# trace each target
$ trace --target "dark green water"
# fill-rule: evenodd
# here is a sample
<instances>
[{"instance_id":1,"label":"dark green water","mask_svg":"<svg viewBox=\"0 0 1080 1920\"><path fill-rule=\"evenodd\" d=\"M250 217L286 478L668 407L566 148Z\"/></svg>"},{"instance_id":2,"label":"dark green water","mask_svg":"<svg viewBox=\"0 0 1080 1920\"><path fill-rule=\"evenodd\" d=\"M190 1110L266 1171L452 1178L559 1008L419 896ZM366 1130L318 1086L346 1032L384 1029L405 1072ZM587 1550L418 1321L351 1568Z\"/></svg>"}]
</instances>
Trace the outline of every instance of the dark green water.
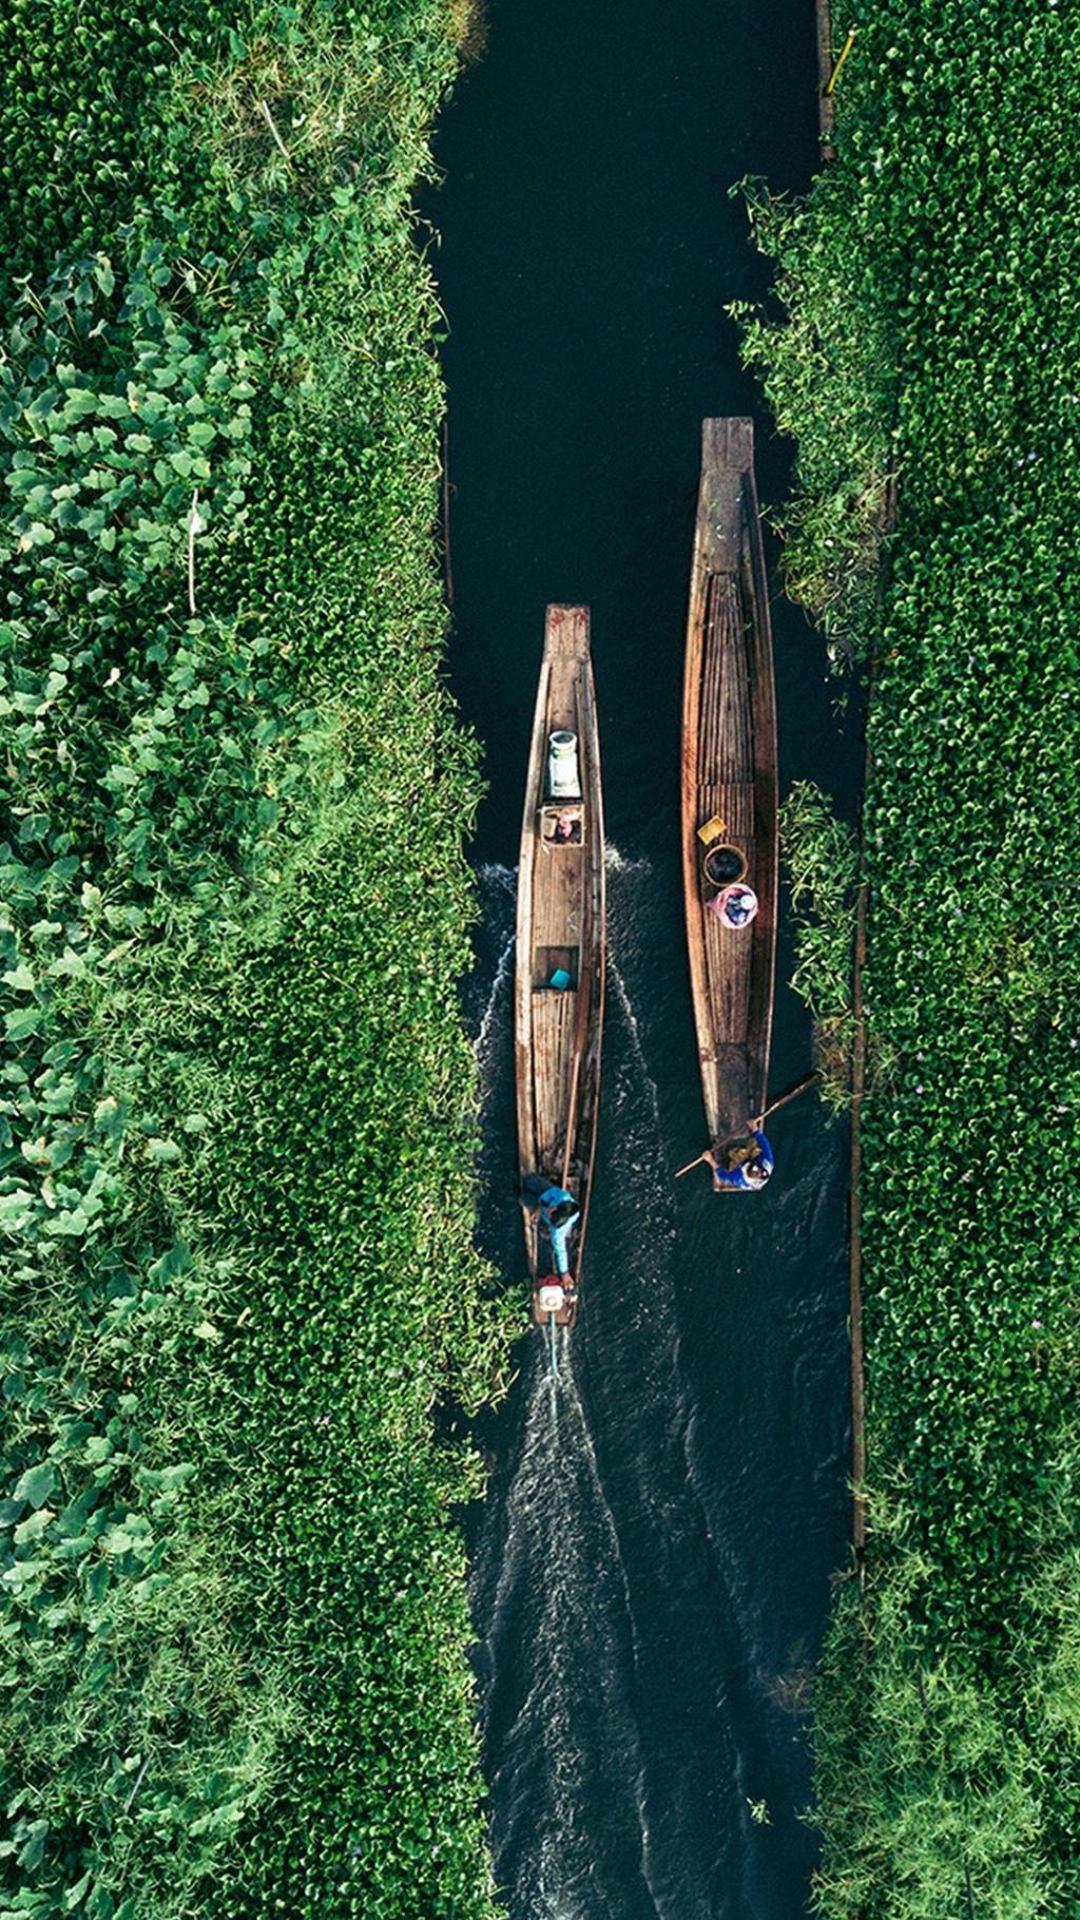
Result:
<instances>
[{"instance_id":1,"label":"dark green water","mask_svg":"<svg viewBox=\"0 0 1080 1920\"><path fill-rule=\"evenodd\" d=\"M598 1170L580 1322L552 1383L538 1342L525 1338L513 1397L491 1428L492 1494L473 1522L473 1603L495 1865L511 1920L797 1920L805 1911L816 1836L798 1817L810 1794L803 1693L827 1615L830 1573L847 1562L846 1139L806 1097L775 1118L778 1173L764 1195L721 1204L702 1179L671 1177L704 1143L683 934L677 819L682 648L701 417L751 411L758 420L758 481L766 502L784 497L789 464L739 363L726 301L761 295L768 280L729 185L750 171L789 191L807 186L816 150L811 0L688 0L677 6L490 0L488 48L444 111L435 147L444 178L423 209L441 237L433 258L445 309L455 633L449 671L464 715L484 740L489 788L475 850L484 916L467 1004L486 1086L483 1243L526 1298L516 1206L510 1015L514 875L527 744L547 600L590 604L605 769L611 968ZM774 606L782 781L814 776L854 809L860 754L855 728L838 725L821 642L779 597ZM777 1093L809 1067L809 1019L787 986L790 946L783 941L772 1078Z\"/></svg>"}]
</instances>

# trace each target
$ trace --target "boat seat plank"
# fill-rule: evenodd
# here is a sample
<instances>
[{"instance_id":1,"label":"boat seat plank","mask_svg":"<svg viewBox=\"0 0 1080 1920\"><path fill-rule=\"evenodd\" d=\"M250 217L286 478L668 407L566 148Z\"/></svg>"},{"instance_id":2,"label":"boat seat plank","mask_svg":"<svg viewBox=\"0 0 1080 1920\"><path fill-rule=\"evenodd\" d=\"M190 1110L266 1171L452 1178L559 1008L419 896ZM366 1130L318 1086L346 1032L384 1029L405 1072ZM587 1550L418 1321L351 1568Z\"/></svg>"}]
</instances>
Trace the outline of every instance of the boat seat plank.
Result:
<instances>
[{"instance_id":1,"label":"boat seat plank","mask_svg":"<svg viewBox=\"0 0 1080 1920\"><path fill-rule=\"evenodd\" d=\"M572 1071L579 994L571 989L560 992L551 991L533 995L533 1066L537 1154L540 1168L560 1166L565 1151L566 1091Z\"/></svg>"}]
</instances>

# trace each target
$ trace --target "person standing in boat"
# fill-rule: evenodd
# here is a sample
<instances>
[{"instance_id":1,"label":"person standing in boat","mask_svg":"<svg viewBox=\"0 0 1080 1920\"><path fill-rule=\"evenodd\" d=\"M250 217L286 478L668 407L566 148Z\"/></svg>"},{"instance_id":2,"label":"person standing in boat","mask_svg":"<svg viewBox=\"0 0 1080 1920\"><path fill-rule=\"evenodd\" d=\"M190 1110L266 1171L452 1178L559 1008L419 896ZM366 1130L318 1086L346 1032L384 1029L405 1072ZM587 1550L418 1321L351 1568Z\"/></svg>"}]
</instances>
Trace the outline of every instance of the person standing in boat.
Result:
<instances>
[{"instance_id":1,"label":"person standing in boat","mask_svg":"<svg viewBox=\"0 0 1080 1920\"><path fill-rule=\"evenodd\" d=\"M523 1181L523 1204L531 1210L538 1209L541 1223L547 1230L550 1240L555 1270L561 1280L570 1276L568 1241L570 1231L580 1216L580 1209L571 1193L539 1174L528 1174Z\"/></svg>"},{"instance_id":2,"label":"person standing in boat","mask_svg":"<svg viewBox=\"0 0 1080 1920\"><path fill-rule=\"evenodd\" d=\"M759 1191L768 1181L774 1169L774 1156L771 1146L762 1129L762 1116L755 1116L748 1121L748 1129L753 1145L753 1152L737 1166L730 1168L722 1166L717 1150L711 1148L704 1157L712 1169L712 1182L715 1191L732 1190Z\"/></svg>"}]
</instances>

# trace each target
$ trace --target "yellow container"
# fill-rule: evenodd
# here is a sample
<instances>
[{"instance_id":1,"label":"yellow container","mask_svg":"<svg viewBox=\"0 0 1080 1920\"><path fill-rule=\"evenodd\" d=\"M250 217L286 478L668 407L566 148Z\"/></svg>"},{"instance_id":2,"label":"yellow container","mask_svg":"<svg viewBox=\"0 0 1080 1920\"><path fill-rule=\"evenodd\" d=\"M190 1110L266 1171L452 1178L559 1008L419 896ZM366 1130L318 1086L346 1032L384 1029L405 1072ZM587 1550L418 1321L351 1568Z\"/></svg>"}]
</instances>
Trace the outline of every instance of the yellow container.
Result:
<instances>
[{"instance_id":1,"label":"yellow container","mask_svg":"<svg viewBox=\"0 0 1080 1920\"><path fill-rule=\"evenodd\" d=\"M716 840L726 833L727 829L726 821L717 813L700 826L697 830L697 836L704 846L708 847Z\"/></svg>"}]
</instances>

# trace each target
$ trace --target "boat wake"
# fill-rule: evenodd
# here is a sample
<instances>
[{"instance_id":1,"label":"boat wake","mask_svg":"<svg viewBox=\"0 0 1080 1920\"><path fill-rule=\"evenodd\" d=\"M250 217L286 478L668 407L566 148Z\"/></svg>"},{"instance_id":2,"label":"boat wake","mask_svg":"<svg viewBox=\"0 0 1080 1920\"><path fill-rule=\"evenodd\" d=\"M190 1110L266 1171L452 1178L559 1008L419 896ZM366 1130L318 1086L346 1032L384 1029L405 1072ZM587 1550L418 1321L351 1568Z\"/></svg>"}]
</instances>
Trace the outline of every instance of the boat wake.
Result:
<instances>
[{"instance_id":1,"label":"boat wake","mask_svg":"<svg viewBox=\"0 0 1080 1920\"><path fill-rule=\"evenodd\" d=\"M671 1630L672 1612L664 1581L671 1551L672 1510L686 1479L674 1286L675 1218L670 1184L655 1177L663 1158L659 1097L627 976L609 959L612 989L605 1046L605 1104L580 1324L554 1343L526 1335L516 1422L492 1484L473 1565L472 1606L482 1643L478 1660L497 1880L515 1920L703 1920L705 1908L672 1900L667 1828L682 1826L670 1801L670 1783L644 1750L640 1715L667 1686L673 1651L661 1643ZM612 949L619 948L618 923L639 892L646 863L623 863L614 877ZM634 941L626 939L624 958L633 978ZM627 1408L634 1407L637 1431L627 1436ZM630 1527L629 1564L621 1535ZM616 1153L605 1151L609 1124Z\"/></svg>"},{"instance_id":2,"label":"boat wake","mask_svg":"<svg viewBox=\"0 0 1080 1920\"><path fill-rule=\"evenodd\" d=\"M651 870L651 862L644 856L626 856L612 841L605 841L604 860L605 869L608 874L640 876L647 875Z\"/></svg>"},{"instance_id":3,"label":"boat wake","mask_svg":"<svg viewBox=\"0 0 1080 1920\"><path fill-rule=\"evenodd\" d=\"M515 919L516 869L495 863L484 863L476 871L479 916L473 939L475 966L463 983L463 1016L477 1057L483 1067L486 1050L499 1023L499 1012L512 970Z\"/></svg>"},{"instance_id":4,"label":"boat wake","mask_svg":"<svg viewBox=\"0 0 1080 1920\"><path fill-rule=\"evenodd\" d=\"M476 869L476 876L482 897L489 893L494 894L501 892L513 898L516 892L517 876L517 868L496 862L482 862Z\"/></svg>"},{"instance_id":5,"label":"boat wake","mask_svg":"<svg viewBox=\"0 0 1080 1920\"><path fill-rule=\"evenodd\" d=\"M636 1067L639 1071L639 1082L648 1100L657 1138L661 1133L661 1127L658 1085L648 1070L639 1026L620 969L609 956L607 977L613 990L628 1033Z\"/></svg>"},{"instance_id":6,"label":"boat wake","mask_svg":"<svg viewBox=\"0 0 1080 1920\"><path fill-rule=\"evenodd\" d=\"M819 1298L799 1306L796 1347L807 1359L790 1383L770 1357L780 1303L764 1294L754 1245L763 1219L724 1211L671 1176L670 1136L688 1117L667 1111L671 1077L661 1069L686 983L667 955L664 897L649 864L608 854L609 987L598 1154L579 1324L549 1337L525 1326L527 1290L515 1185L512 1019L513 873L501 868L480 876L484 912L472 1023L484 1090L481 1241L522 1301L521 1376L498 1422L498 1447L487 1500L474 1515L470 1589L497 1884L510 1920L725 1920L765 1911L778 1870L775 1830L750 1821L749 1803L776 1805L777 1784L792 1766L793 1726L775 1704L777 1674L793 1666L782 1620L761 1626L767 1564L797 1532L794 1496L774 1494L777 1525L761 1535L760 1404L770 1407L765 1432L800 1422L821 1357ZM792 1199L768 1229L795 1259L816 1203L811 1149L804 1180L792 1165ZM761 1369L751 1389L739 1348L749 1329ZM791 1816L792 1845L806 1845ZM776 1247L770 1270L785 1270Z\"/></svg>"},{"instance_id":7,"label":"boat wake","mask_svg":"<svg viewBox=\"0 0 1080 1920\"><path fill-rule=\"evenodd\" d=\"M480 1678L494 1798L496 1881L507 1889L512 1913L534 1920L589 1920L598 1910L587 1890L595 1877L596 1843L586 1812L599 1777L614 1794L636 1777L642 1761L629 1678L633 1660L629 1598L615 1527L604 1493L576 1373L573 1337L558 1333L558 1371L551 1370L545 1342L529 1339L522 1428L512 1480L488 1515L494 1534L478 1557L472 1595L475 1617L486 1624Z\"/></svg>"},{"instance_id":8,"label":"boat wake","mask_svg":"<svg viewBox=\"0 0 1080 1920\"><path fill-rule=\"evenodd\" d=\"M498 1023L503 1009L503 998L508 994L515 947L515 935L510 931L499 955L490 989L472 1045L481 1073L482 1081L488 1077L492 1047L503 1038Z\"/></svg>"}]
</instances>

